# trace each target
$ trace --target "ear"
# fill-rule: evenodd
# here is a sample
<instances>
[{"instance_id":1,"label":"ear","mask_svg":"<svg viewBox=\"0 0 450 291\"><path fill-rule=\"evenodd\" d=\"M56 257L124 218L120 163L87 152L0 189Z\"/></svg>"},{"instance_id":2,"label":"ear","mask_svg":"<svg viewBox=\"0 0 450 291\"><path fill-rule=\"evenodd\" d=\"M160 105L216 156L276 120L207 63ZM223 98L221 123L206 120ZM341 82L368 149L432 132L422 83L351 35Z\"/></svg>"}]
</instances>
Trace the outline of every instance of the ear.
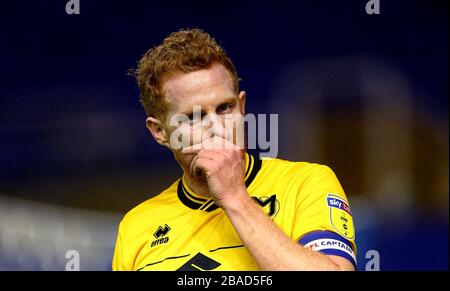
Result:
<instances>
[{"instance_id":1,"label":"ear","mask_svg":"<svg viewBox=\"0 0 450 291\"><path fill-rule=\"evenodd\" d=\"M245 91L241 91L238 96L241 107L241 112L244 116L245 115L245 111L246 97L246 93Z\"/></svg>"},{"instance_id":2,"label":"ear","mask_svg":"<svg viewBox=\"0 0 450 291\"><path fill-rule=\"evenodd\" d=\"M169 135L167 130L163 122L160 121L160 120L153 117L147 117L146 121L146 125L153 137L159 144L167 147L170 148L170 146L168 138Z\"/></svg>"}]
</instances>

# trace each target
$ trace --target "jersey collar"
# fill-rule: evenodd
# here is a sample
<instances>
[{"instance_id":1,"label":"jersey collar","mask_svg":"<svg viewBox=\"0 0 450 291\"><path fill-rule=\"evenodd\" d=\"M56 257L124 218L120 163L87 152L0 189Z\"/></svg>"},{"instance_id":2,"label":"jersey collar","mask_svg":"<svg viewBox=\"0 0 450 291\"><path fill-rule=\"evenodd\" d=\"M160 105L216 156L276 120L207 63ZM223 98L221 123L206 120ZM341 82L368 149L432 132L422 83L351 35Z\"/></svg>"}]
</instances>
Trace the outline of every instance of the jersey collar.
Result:
<instances>
[{"instance_id":1,"label":"jersey collar","mask_svg":"<svg viewBox=\"0 0 450 291\"><path fill-rule=\"evenodd\" d=\"M188 207L192 209L198 209L204 211L210 212L218 208L211 198L208 199L202 196L195 194L187 185L183 176L179 181L177 191L178 197L183 204ZM262 160L258 159L247 153L245 153L246 168L245 175L245 184L247 188L248 188L255 178L262 166Z\"/></svg>"}]
</instances>

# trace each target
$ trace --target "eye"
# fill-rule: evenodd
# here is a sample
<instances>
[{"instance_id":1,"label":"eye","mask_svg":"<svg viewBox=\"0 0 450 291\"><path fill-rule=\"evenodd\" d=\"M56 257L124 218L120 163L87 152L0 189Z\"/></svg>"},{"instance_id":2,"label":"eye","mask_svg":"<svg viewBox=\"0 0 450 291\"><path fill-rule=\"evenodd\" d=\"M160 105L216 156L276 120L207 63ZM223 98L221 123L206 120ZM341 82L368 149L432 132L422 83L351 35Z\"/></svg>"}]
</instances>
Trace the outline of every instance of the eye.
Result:
<instances>
[{"instance_id":1,"label":"eye","mask_svg":"<svg viewBox=\"0 0 450 291\"><path fill-rule=\"evenodd\" d=\"M216 113L221 113L226 112L226 111L231 109L233 106L233 105L229 103L225 103L223 104L222 104L218 106L216 111L218 112Z\"/></svg>"}]
</instances>

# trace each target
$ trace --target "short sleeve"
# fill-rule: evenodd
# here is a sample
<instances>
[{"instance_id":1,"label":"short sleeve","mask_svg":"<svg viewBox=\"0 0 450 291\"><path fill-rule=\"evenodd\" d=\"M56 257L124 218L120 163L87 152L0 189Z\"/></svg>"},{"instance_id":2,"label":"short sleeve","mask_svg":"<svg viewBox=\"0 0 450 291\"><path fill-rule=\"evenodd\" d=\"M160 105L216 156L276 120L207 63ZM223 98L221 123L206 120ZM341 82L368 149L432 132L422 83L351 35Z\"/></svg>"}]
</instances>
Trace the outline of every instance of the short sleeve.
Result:
<instances>
[{"instance_id":1,"label":"short sleeve","mask_svg":"<svg viewBox=\"0 0 450 291\"><path fill-rule=\"evenodd\" d=\"M298 243L315 251L319 251L325 254L340 256L346 258L356 266L356 256L355 233L352 214L350 208L347 198L335 174L329 167L321 165L314 164L311 169L301 175L296 202L296 216L294 224L293 236L298 242Z\"/></svg>"}]
</instances>

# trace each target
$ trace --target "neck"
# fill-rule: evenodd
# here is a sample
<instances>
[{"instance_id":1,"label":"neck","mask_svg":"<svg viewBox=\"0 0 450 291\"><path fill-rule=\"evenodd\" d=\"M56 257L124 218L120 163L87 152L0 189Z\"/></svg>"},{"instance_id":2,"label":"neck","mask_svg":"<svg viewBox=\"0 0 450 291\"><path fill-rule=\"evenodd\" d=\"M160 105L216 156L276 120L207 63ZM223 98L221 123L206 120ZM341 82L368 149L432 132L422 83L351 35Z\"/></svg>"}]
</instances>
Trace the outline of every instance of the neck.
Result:
<instances>
[{"instance_id":1,"label":"neck","mask_svg":"<svg viewBox=\"0 0 450 291\"><path fill-rule=\"evenodd\" d=\"M195 194L208 198L210 197L208 185L205 177L198 178L194 177L189 173L185 173L184 176L185 181L187 185Z\"/></svg>"}]
</instances>

